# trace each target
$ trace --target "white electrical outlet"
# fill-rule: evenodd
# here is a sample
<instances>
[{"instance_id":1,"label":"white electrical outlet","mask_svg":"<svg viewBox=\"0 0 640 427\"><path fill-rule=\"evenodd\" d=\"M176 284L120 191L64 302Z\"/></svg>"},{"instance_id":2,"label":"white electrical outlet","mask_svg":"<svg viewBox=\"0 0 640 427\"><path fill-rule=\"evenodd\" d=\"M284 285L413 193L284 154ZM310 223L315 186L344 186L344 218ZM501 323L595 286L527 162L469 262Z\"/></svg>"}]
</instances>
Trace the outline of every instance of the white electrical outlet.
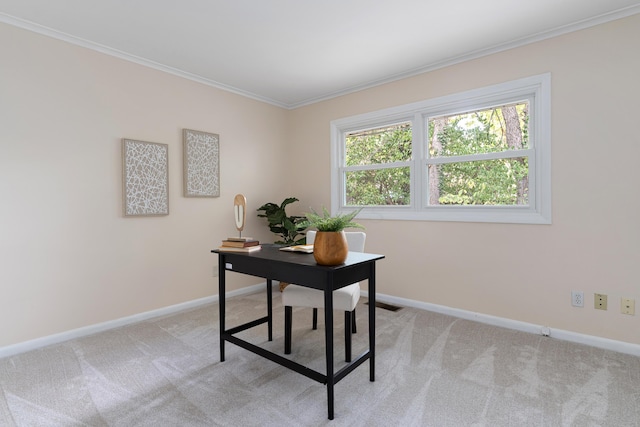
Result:
<instances>
[{"instance_id":1,"label":"white electrical outlet","mask_svg":"<svg viewBox=\"0 0 640 427\"><path fill-rule=\"evenodd\" d=\"M572 291L571 294L571 300L572 306L579 307L584 307L584 295L582 291Z\"/></svg>"}]
</instances>

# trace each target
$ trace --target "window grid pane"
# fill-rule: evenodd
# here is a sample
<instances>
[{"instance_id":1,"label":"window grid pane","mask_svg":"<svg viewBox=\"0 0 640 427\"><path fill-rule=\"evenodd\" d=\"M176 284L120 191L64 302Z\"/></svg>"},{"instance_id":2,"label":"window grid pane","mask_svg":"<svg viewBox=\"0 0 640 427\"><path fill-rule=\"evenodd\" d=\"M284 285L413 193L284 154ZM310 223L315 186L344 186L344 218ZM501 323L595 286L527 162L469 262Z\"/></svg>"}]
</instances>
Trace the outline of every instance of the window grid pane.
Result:
<instances>
[{"instance_id":1,"label":"window grid pane","mask_svg":"<svg viewBox=\"0 0 640 427\"><path fill-rule=\"evenodd\" d=\"M439 205L455 205L459 206L470 205L525 206L529 204L529 170L527 157L512 158L469 162L451 163L428 166L428 204L432 206Z\"/></svg>"},{"instance_id":2,"label":"window grid pane","mask_svg":"<svg viewBox=\"0 0 640 427\"><path fill-rule=\"evenodd\" d=\"M498 106L465 113L446 115L428 118L428 153L431 158L501 152L511 150L529 149L528 127L529 123L529 105L527 101Z\"/></svg>"},{"instance_id":3,"label":"window grid pane","mask_svg":"<svg viewBox=\"0 0 640 427\"><path fill-rule=\"evenodd\" d=\"M371 165L397 162L410 160L412 156L412 130L410 121L397 124L390 125L377 128L351 132L345 134L345 166Z\"/></svg>"},{"instance_id":4,"label":"window grid pane","mask_svg":"<svg viewBox=\"0 0 640 427\"><path fill-rule=\"evenodd\" d=\"M389 206L410 205L410 167L401 167L397 168L391 168L355 171L345 171L346 195L346 205L351 206Z\"/></svg>"}]
</instances>

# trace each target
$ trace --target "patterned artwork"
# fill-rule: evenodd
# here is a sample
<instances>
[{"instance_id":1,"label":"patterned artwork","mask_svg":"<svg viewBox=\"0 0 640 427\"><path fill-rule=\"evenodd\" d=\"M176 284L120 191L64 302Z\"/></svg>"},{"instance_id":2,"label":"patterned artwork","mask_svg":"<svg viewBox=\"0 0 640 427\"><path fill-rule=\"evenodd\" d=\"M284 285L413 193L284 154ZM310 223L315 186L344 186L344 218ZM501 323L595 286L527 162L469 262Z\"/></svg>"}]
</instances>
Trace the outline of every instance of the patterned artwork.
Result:
<instances>
[{"instance_id":1,"label":"patterned artwork","mask_svg":"<svg viewBox=\"0 0 640 427\"><path fill-rule=\"evenodd\" d=\"M123 139L122 143L123 161L123 180L124 216L169 215L168 198L168 145L155 143Z\"/></svg>"},{"instance_id":2,"label":"patterned artwork","mask_svg":"<svg viewBox=\"0 0 640 427\"><path fill-rule=\"evenodd\" d=\"M220 197L219 169L219 135L191 130L183 129L184 185L184 197Z\"/></svg>"}]
</instances>

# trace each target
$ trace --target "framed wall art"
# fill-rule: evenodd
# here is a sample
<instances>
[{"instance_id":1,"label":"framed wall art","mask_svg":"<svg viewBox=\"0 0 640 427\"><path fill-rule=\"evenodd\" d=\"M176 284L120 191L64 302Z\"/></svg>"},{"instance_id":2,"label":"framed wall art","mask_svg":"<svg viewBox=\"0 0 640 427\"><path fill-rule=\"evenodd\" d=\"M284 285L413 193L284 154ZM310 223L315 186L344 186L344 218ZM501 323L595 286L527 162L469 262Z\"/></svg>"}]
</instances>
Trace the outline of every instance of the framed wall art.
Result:
<instances>
[{"instance_id":1,"label":"framed wall art","mask_svg":"<svg viewBox=\"0 0 640 427\"><path fill-rule=\"evenodd\" d=\"M168 179L168 145L127 139L122 139L123 174L123 207L125 216L152 216L169 214Z\"/></svg>"},{"instance_id":2,"label":"framed wall art","mask_svg":"<svg viewBox=\"0 0 640 427\"><path fill-rule=\"evenodd\" d=\"M183 193L185 197L220 197L219 169L219 135L215 134L192 130L187 129L183 129L183 158L184 162Z\"/></svg>"}]
</instances>

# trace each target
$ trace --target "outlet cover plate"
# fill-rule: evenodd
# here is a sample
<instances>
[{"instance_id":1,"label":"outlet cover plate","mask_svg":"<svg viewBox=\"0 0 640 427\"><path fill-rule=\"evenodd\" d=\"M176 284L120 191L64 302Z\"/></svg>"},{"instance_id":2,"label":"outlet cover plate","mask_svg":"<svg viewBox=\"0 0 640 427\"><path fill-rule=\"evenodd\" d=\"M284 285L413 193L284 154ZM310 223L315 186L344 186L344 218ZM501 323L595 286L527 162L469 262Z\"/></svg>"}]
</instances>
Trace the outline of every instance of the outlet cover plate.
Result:
<instances>
[{"instance_id":1,"label":"outlet cover plate","mask_svg":"<svg viewBox=\"0 0 640 427\"><path fill-rule=\"evenodd\" d=\"M603 294L596 294L598 293L594 294L594 308L597 309L603 310L607 310L607 295Z\"/></svg>"},{"instance_id":2,"label":"outlet cover plate","mask_svg":"<svg viewBox=\"0 0 640 427\"><path fill-rule=\"evenodd\" d=\"M581 291L572 291L571 294L571 300L572 306L577 307L584 307L584 293Z\"/></svg>"},{"instance_id":3,"label":"outlet cover plate","mask_svg":"<svg viewBox=\"0 0 640 427\"><path fill-rule=\"evenodd\" d=\"M622 314L635 315L635 300L631 298L622 298L621 301L621 312Z\"/></svg>"}]
</instances>

